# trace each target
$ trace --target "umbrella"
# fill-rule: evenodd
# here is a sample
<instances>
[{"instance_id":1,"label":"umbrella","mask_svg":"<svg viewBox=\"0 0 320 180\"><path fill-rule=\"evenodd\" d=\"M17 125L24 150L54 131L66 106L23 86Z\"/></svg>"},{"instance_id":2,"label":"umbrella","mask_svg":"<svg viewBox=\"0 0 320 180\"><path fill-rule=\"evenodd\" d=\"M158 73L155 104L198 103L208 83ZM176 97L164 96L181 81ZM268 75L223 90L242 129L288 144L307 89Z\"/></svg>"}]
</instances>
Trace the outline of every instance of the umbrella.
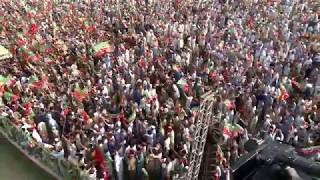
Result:
<instances>
[{"instance_id":1,"label":"umbrella","mask_svg":"<svg viewBox=\"0 0 320 180\"><path fill-rule=\"evenodd\" d=\"M12 57L12 55L9 50L4 47L0 45L0 60L7 59Z\"/></svg>"},{"instance_id":2,"label":"umbrella","mask_svg":"<svg viewBox=\"0 0 320 180\"><path fill-rule=\"evenodd\" d=\"M93 48L95 56L103 56L104 54L113 52L113 47L107 42L103 42L99 43L93 46Z\"/></svg>"}]
</instances>

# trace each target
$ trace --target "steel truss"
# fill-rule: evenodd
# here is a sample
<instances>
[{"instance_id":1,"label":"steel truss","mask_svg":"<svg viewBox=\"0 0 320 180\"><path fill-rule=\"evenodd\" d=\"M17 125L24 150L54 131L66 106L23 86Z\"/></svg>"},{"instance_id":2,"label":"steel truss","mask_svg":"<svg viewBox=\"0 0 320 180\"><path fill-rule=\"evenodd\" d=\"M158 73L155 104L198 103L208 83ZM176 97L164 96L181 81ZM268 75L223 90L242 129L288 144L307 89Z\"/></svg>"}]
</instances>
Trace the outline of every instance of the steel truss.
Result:
<instances>
[{"instance_id":1,"label":"steel truss","mask_svg":"<svg viewBox=\"0 0 320 180\"><path fill-rule=\"evenodd\" d=\"M194 140L191 147L191 151L189 157L189 163L190 161L189 168L187 174L186 180L197 180L198 178L199 173L201 165L204 149L206 143L209 126L215 121L216 121L214 114L215 93L211 91L210 91L202 96L203 100L200 106L199 113L197 119L196 123L195 121L196 126L194 134Z\"/></svg>"}]
</instances>

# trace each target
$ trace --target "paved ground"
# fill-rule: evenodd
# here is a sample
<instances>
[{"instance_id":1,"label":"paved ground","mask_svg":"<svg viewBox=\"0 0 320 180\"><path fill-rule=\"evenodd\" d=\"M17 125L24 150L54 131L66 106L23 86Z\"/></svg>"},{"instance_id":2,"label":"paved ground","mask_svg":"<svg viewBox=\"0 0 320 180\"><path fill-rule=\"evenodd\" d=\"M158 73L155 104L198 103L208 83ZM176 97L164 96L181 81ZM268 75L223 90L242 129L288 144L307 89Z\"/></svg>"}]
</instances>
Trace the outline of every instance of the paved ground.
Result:
<instances>
[{"instance_id":1,"label":"paved ground","mask_svg":"<svg viewBox=\"0 0 320 180\"><path fill-rule=\"evenodd\" d=\"M24 156L13 146L3 138L0 135L0 179L3 180L53 180L52 177L47 174L38 167L36 166Z\"/></svg>"}]
</instances>

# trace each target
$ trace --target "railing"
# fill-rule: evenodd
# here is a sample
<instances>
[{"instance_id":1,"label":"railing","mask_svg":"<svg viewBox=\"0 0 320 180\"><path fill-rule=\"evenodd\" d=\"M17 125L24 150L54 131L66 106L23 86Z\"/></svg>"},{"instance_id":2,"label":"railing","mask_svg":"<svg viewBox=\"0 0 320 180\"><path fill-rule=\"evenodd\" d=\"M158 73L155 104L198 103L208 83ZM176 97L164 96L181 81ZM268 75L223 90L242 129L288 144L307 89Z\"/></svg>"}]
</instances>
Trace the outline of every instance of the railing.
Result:
<instances>
[{"instance_id":1,"label":"railing","mask_svg":"<svg viewBox=\"0 0 320 180\"><path fill-rule=\"evenodd\" d=\"M28 140L28 135L21 129L11 122L9 118L0 117L0 129L3 134L8 138L19 146L21 147L22 151L26 154L32 159L38 163L47 171L49 171L50 174L59 179L71 180L72 179L88 179L82 172L78 166L63 158L58 158L54 157L48 149L46 149L39 144L37 144L34 140L30 138Z\"/></svg>"}]
</instances>

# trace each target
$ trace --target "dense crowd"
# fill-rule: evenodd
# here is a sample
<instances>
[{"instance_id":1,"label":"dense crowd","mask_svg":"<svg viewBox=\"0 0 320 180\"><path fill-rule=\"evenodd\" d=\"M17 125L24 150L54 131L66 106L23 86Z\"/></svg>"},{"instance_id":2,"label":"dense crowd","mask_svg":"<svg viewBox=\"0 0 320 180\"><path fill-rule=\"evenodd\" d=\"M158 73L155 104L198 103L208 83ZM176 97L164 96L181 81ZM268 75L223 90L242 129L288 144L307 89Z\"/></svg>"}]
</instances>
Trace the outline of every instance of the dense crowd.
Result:
<instances>
[{"instance_id":1,"label":"dense crowd","mask_svg":"<svg viewBox=\"0 0 320 180\"><path fill-rule=\"evenodd\" d=\"M123 0L87 1L8 1L0 3L0 21L1 45L8 47L14 56L10 61L1 65L1 112L3 116L9 116L17 126L29 133L30 138L25 148L31 148L35 142L52 151L53 156L70 160L81 167L84 175L91 179L143 179L146 173L152 179L170 179L188 171L188 156L197 124L198 110L202 95L212 89L216 93L215 112L225 127L223 141L217 143L226 145L226 151L219 151L215 154L219 159L216 170L213 174L217 179L225 179L229 167L240 155L245 153L244 144L250 137L262 137L286 142L298 147L305 147L319 144L320 97L319 11L313 0L253 1L236 1L232 0L202 1L198 7L198 1ZM93 46L106 41L104 48L93 50Z\"/></svg>"}]
</instances>

